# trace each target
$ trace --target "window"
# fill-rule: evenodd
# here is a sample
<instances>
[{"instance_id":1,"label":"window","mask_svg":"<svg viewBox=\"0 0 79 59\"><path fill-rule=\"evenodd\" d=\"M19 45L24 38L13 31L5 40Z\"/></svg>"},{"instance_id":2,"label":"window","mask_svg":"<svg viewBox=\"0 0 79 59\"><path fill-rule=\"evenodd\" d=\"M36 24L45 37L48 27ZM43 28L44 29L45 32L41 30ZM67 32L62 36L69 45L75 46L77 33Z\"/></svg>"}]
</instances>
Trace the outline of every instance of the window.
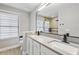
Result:
<instances>
[{"instance_id":1,"label":"window","mask_svg":"<svg viewBox=\"0 0 79 59\"><path fill-rule=\"evenodd\" d=\"M18 16L13 14L6 13L2 12L0 12L0 39L4 39L13 37L17 37L18 35L18 27L19 29L18 22Z\"/></svg>"}]
</instances>

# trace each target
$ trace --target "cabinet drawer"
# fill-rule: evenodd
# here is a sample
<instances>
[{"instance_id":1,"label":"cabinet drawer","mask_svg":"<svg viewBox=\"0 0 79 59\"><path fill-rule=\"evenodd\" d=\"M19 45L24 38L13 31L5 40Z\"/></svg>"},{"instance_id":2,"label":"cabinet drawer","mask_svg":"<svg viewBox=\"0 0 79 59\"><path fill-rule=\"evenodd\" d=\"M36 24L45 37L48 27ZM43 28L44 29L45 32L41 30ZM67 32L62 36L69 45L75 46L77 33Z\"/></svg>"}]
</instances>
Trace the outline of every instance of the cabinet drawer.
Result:
<instances>
[{"instance_id":1,"label":"cabinet drawer","mask_svg":"<svg viewBox=\"0 0 79 59\"><path fill-rule=\"evenodd\" d=\"M46 55L59 55L53 51L42 45L41 46L41 53L44 53Z\"/></svg>"}]
</instances>

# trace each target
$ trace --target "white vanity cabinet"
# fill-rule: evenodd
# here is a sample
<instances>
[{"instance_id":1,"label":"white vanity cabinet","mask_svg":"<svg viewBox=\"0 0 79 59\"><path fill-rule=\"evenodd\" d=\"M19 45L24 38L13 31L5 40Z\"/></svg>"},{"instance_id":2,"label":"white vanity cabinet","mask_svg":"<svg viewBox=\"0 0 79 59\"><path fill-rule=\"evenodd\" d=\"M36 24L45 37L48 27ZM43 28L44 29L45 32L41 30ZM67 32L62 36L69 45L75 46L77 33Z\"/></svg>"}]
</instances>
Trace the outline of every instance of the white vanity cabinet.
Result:
<instances>
[{"instance_id":1,"label":"white vanity cabinet","mask_svg":"<svg viewBox=\"0 0 79 59\"><path fill-rule=\"evenodd\" d=\"M40 44L38 42L34 41L32 42L33 46L32 44L33 48L33 55L40 55Z\"/></svg>"},{"instance_id":2,"label":"white vanity cabinet","mask_svg":"<svg viewBox=\"0 0 79 59\"><path fill-rule=\"evenodd\" d=\"M72 43L69 44L71 45L63 43L59 40L56 41L56 38L54 41L54 37L52 40L52 38L46 37L44 35L44 37L40 35L41 36L33 35L26 35L23 42L24 42L23 46L24 45L23 49L23 53L27 54L26 53L29 55L76 55L78 53L78 49L79 50L77 46L79 45ZM51 43L47 43L50 42L53 40L53 42ZM74 47L75 46L77 47Z\"/></svg>"},{"instance_id":3,"label":"white vanity cabinet","mask_svg":"<svg viewBox=\"0 0 79 59\"><path fill-rule=\"evenodd\" d=\"M27 36L26 41L26 50L28 55L58 55L58 54L46 47L39 43L33 39Z\"/></svg>"},{"instance_id":4,"label":"white vanity cabinet","mask_svg":"<svg viewBox=\"0 0 79 59\"><path fill-rule=\"evenodd\" d=\"M41 55L59 55L53 51L42 45L41 46Z\"/></svg>"}]
</instances>

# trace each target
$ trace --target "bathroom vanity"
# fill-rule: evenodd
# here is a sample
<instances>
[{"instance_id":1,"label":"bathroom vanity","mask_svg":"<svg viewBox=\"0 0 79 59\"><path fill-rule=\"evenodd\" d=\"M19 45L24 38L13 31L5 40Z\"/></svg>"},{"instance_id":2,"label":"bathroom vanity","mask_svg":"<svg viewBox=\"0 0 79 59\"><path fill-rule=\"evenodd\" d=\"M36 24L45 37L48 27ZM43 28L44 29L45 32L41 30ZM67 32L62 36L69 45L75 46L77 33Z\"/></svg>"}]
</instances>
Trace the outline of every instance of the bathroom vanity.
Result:
<instances>
[{"instance_id":1,"label":"bathroom vanity","mask_svg":"<svg viewBox=\"0 0 79 59\"><path fill-rule=\"evenodd\" d=\"M33 34L25 34L24 39L24 46L25 46L24 50L25 54L32 55L78 55L79 53L79 48L78 44L73 43L69 42L69 44L67 43L65 43L58 39L48 37L41 35L37 36L39 35Z\"/></svg>"}]
</instances>

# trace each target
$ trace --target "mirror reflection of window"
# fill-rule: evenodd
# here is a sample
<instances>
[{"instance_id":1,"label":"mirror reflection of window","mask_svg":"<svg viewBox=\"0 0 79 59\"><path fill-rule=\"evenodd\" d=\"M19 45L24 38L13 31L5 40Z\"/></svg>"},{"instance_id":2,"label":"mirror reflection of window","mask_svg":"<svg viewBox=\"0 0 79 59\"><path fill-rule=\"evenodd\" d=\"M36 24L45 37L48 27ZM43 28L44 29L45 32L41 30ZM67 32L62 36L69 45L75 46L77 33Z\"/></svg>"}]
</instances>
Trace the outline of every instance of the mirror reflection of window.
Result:
<instances>
[{"instance_id":1,"label":"mirror reflection of window","mask_svg":"<svg viewBox=\"0 0 79 59\"><path fill-rule=\"evenodd\" d=\"M37 31L44 31L43 27L44 19L43 17L39 16L37 18Z\"/></svg>"},{"instance_id":2,"label":"mirror reflection of window","mask_svg":"<svg viewBox=\"0 0 79 59\"><path fill-rule=\"evenodd\" d=\"M45 26L44 30L45 28L45 32L49 32L49 21L45 21L44 28Z\"/></svg>"}]
</instances>

